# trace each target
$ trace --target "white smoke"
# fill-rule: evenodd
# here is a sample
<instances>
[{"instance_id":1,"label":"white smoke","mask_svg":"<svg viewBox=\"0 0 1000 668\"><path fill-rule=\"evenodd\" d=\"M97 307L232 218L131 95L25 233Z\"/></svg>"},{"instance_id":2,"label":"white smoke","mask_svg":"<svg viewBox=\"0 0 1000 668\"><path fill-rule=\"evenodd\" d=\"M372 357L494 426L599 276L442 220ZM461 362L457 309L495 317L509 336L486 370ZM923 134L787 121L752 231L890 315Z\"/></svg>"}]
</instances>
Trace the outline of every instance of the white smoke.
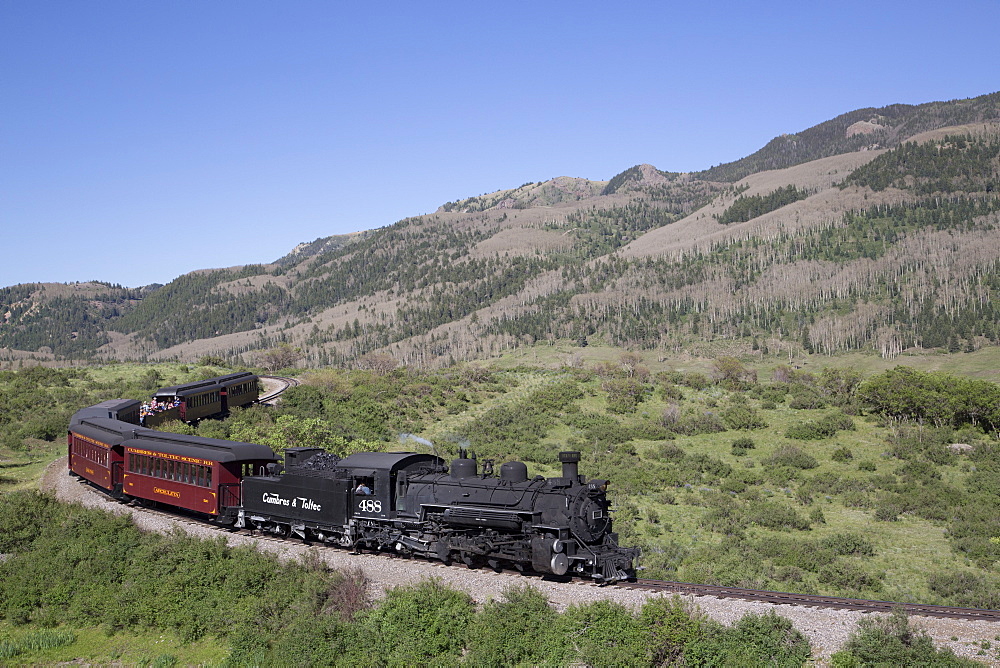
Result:
<instances>
[{"instance_id":1,"label":"white smoke","mask_svg":"<svg viewBox=\"0 0 1000 668\"><path fill-rule=\"evenodd\" d=\"M426 439L417 436L413 434L405 433L400 433L399 438L400 442L404 442L407 440L413 440L419 443L427 446L433 448L433 443Z\"/></svg>"}]
</instances>

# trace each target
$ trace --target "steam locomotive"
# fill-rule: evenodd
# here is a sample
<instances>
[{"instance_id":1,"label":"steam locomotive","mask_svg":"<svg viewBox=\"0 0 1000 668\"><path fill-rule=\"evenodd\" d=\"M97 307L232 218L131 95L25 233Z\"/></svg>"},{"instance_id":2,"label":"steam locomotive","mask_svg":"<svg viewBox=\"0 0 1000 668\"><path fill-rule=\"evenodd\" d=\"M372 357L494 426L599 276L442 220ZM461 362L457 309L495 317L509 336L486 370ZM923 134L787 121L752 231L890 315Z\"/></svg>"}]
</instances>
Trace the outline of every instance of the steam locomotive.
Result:
<instances>
[{"instance_id":1,"label":"steam locomotive","mask_svg":"<svg viewBox=\"0 0 1000 668\"><path fill-rule=\"evenodd\" d=\"M161 432L137 425L135 401L113 400L81 410L72 417L68 432L69 472L125 502L155 503L196 513L222 525L350 548L382 551L500 569L506 566L543 574L575 574L607 583L634 578L639 550L620 547L613 529L605 480L588 480L578 473L579 452L561 452L562 476L528 478L526 464L516 461L502 464L498 476L465 453L449 465L438 456L413 452L361 453L340 458L317 448L291 448L285 451L283 465L267 446Z\"/></svg>"},{"instance_id":2,"label":"steam locomotive","mask_svg":"<svg viewBox=\"0 0 1000 668\"><path fill-rule=\"evenodd\" d=\"M411 452L353 454L341 459L317 449L293 447L285 452L285 471L243 478L241 507L235 510L234 526L313 541L421 556L448 562L460 561L471 567L486 565L498 570L504 566L546 574L563 575L570 573L608 582L634 578L638 549L621 548L613 531L605 480L587 480L578 473L579 452L561 452L562 476L529 479L524 462L503 463L497 476L481 471L475 458L463 456L447 465L436 456Z\"/></svg>"}]
</instances>

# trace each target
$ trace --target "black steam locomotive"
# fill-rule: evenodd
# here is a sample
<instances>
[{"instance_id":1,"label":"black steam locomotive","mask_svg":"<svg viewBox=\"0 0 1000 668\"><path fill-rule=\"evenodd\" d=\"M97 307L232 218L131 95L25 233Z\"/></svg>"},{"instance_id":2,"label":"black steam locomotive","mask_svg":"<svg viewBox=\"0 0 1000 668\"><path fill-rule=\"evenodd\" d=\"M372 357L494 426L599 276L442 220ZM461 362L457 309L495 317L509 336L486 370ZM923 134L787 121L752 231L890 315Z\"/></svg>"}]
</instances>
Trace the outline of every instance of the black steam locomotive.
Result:
<instances>
[{"instance_id":1,"label":"black steam locomotive","mask_svg":"<svg viewBox=\"0 0 1000 668\"><path fill-rule=\"evenodd\" d=\"M341 460L318 449L293 448L286 451L285 472L243 478L241 508L235 509L234 525L311 541L394 552L499 569L505 565L554 575L574 574L611 582L634 577L638 550L619 547L612 525L606 480L587 480L578 473L579 452L559 453L563 468L561 477L529 479L523 461L502 464L498 477L480 471L475 458L463 457L453 460L450 467L433 455L409 452L353 454Z\"/></svg>"},{"instance_id":2,"label":"black steam locomotive","mask_svg":"<svg viewBox=\"0 0 1000 668\"><path fill-rule=\"evenodd\" d=\"M561 452L562 476L529 478L524 462L503 463L498 476L465 455L447 464L437 456L410 452L354 454L341 459L315 448L291 448L285 452L284 470L272 451L266 446L160 432L139 426L135 401L113 400L81 410L72 418L68 435L69 471L124 501L153 502L198 513L220 524L349 548L387 551L497 569L507 566L547 574L577 574L608 583L634 577L639 550L619 547L612 525L605 480L587 480L578 473L579 452Z\"/></svg>"}]
</instances>

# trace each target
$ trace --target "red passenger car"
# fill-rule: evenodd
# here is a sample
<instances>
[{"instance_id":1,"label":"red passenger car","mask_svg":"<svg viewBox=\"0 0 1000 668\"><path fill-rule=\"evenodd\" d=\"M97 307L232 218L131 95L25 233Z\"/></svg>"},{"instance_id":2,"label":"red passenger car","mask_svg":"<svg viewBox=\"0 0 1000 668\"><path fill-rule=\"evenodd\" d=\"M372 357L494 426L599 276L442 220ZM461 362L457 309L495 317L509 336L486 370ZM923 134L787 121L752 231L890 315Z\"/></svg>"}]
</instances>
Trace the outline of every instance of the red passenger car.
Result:
<instances>
[{"instance_id":1,"label":"red passenger car","mask_svg":"<svg viewBox=\"0 0 1000 668\"><path fill-rule=\"evenodd\" d=\"M126 439L131 429L138 425L140 401L117 399L100 403L77 412L74 416L68 435L68 467L71 472L105 489L112 490L121 485L122 479L123 452L122 444Z\"/></svg>"},{"instance_id":2,"label":"red passenger car","mask_svg":"<svg viewBox=\"0 0 1000 668\"><path fill-rule=\"evenodd\" d=\"M268 465L277 461L272 449L263 445L144 430L138 437L123 442L124 467L122 493L128 497L152 500L214 516L218 515L224 508L240 505L240 483L245 475L264 475Z\"/></svg>"},{"instance_id":3,"label":"red passenger car","mask_svg":"<svg viewBox=\"0 0 1000 668\"><path fill-rule=\"evenodd\" d=\"M130 417L131 413L125 410L125 403L139 404L117 400L81 410L71 420L68 438L70 471L107 491L116 498L127 500L136 499L159 502L217 517L226 508L240 504L240 482L245 475L262 475L277 458L270 448L262 445L160 432L117 419L115 415ZM115 409L122 406L120 414Z\"/></svg>"}]
</instances>

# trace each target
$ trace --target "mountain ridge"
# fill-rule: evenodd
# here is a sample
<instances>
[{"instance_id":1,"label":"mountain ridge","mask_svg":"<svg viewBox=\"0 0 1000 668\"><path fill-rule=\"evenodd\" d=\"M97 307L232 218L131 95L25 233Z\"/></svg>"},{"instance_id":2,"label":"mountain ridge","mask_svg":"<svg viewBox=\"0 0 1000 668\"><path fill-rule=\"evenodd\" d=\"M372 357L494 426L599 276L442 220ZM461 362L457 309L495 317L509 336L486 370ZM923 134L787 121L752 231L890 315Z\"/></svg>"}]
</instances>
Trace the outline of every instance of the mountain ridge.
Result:
<instances>
[{"instance_id":1,"label":"mountain ridge","mask_svg":"<svg viewBox=\"0 0 1000 668\"><path fill-rule=\"evenodd\" d=\"M309 364L341 364L372 353L390 355L407 364L439 364L488 356L542 339L599 340L627 347L675 346L718 337L742 341L744 349L790 346L815 349L814 338L828 351L867 346L889 355L908 345L942 343L921 333L933 322L944 323L945 345L974 347L996 342L998 333L982 323L995 307L995 269L984 255L996 247L995 181L999 163L992 148L1000 131L1000 92L968 100L857 110L799 133L795 151L780 137L744 160L689 174L662 171L650 164L635 165L607 181L560 177L444 204L432 214L404 219L386 227L305 242L270 264L191 272L163 286L134 289L95 282L75 289L37 284L0 289L0 346L9 349L8 363L30 351L65 358L124 359L188 359L210 353L250 361L263 349L286 343L301 347ZM928 283L921 258L885 259L894 253L930 252L947 241L933 234L946 232L971 264L949 250L950 261L965 273L941 271L960 286L961 297L934 294L925 311L894 303L896 284L876 294L852 282L848 290L819 287L857 272L867 262L878 281L908 265L920 274L895 277L903 285ZM891 231L893 250L874 257L856 257L853 248L870 247L869 231L851 218L860 214L883 235ZM742 222L722 224L723 213L751 201L776 207ZM940 213L927 198L936 188L951 188L948 221L927 223ZM866 323L863 332L845 333L844 311ZM752 171L733 181L722 180L767 162L784 165L778 169ZM754 282L779 280L770 288L783 299L769 298ZM842 256L833 256L820 242L836 237ZM906 207L922 213L924 223L906 222ZM768 204L783 188L795 201ZM890 166L871 162L887 154L901 156ZM861 148L803 160L854 143ZM757 267L746 245L771 262ZM936 146L938 155L912 146ZM820 297L800 300L795 291ZM925 127L958 119L963 123Z\"/></svg>"}]
</instances>

